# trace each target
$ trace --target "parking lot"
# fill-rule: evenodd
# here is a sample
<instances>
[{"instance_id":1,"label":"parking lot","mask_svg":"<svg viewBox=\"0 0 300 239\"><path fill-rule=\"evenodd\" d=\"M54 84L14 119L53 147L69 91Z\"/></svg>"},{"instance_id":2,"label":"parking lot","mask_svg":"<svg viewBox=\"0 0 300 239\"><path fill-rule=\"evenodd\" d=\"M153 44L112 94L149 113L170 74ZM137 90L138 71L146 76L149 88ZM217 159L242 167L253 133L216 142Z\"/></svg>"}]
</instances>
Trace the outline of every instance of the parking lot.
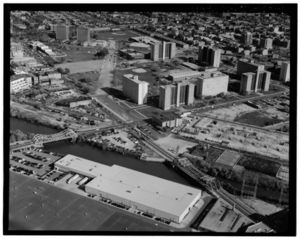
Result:
<instances>
[{"instance_id":1,"label":"parking lot","mask_svg":"<svg viewBox=\"0 0 300 239\"><path fill-rule=\"evenodd\" d=\"M43 153L39 148L35 150L24 152L20 152L12 153L11 156L10 160L11 170L14 171L22 173L26 175L30 175L33 174L37 176L37 177L41 177L48 173L53 168L52 164L61 157L57 155Z\"/></svg>"}]
</instances>

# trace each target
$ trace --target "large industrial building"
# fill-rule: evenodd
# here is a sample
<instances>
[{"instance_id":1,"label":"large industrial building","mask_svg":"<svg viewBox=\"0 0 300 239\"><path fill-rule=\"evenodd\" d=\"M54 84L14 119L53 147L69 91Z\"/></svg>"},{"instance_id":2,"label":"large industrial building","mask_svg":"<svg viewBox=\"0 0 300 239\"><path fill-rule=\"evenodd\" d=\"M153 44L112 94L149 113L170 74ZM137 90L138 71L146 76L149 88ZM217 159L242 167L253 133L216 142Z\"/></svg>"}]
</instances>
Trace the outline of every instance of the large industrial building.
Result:
<instances>
[{"instance_id":1,"label":"large industrial building","mask_svg":"<svg viewBox=\"0 0 300 239\"><path fill-rule=\"evenodd\" d=\"M174 42L167 42L163 41L163 42L151 44L151 54L150 56L153 61L156 61L170 59L174 58L176 54L176 43Z\"/></svg>"},{"instance_id":2,"label":"large industrial building","mask_svg":"<svg viewBox=\"0 0 300 239\"><path fill-rule=\"evenodd\" d=\"M123 91L124 95L128 97L138 104L143 104L147 102L147 98L148 90L149 83L147 82L138 80L138 76L135 76L131 74L125 74L123 78Z\"/></svg>"},{"instance_id":3,"label":"large industrial building","mask_svg":"<svg viewBox=\"0 0 300 239\"><path fill-rule=\"evenodd\" d=\"M290 62L283 62L281 66L280 75L280 80L284 82L289 82L290 80Z\"/></svg>"},{"instance_id":4,"label":"large industrial building","mask_svg":"<svg viewBox=\"0 0 300 239\"><path fill-rule=\"evenodd\" d=\"M85 41L89 42L90 40L90 30L89 28L80 26L80 27L77 28L77 41L81 43L83 42L87 42Z\"/></svg>"},{"instance_id":5,"label":"large industrial building","mask_svg":"<svg viewBox=\"0 0 300 239\"><path fill-rule=\"evenodd\" d=\"M229 80L229 76L225 74L218 71L214 71L216 72L202 72L202 75L198 78L196 90L196 98L200 98L208 96L215 96L221 93L227 93Z\"/></svg>"},{"instance_id":6,"label":"large industrial building","mask_svg":"<svg viewBox=\"0 0 300 239\"><path fill-rule=\"evenodd\" d=\"M254 92L263 91L267 91L269 90L270 80L271 73L267 71L257 71L257 73L250 72L244 73L242 75L241 80L240 93L243 94L248 94Z\"/></svg>"},{"instance_id":7,"label":"large industrial building","mask_svg":"<svg viewBox=\"0 0 300 239\"><path fill-rule=\"evenodd\" d=\"M68 26L64 24L60 24L56 25L55 31L56 35L56 39L59 40L63 41L65 40L69 40L69 26Z\"/></svg>"},{"instance_id":8,"label":"large industrial building","mask_svg":"<svg viewBox=\"0 0 300 239\"><path fill-rule=\"evenodd\" d=\"M219 67L221 59L221 50L219 49L208 46L200 46L199 48L199 52L198 59L200 64L204 64L207 66Z\"/></svg>"},{"instance_id":9,"label":"large industrial building","mask_svg":"<svg viewBox=\"0 0 300 239\"><path fill-rule=\"evenodd\" d=\"M194 103L194 96L195 86L193 83L187 82L176 82L178 83L168 85L160 86L159 107L164 110L168 110L172 107L177 107L181 105L189 105Z\"/></svg>"},{"instance_id":10,"label":"large industrial building","mask_svg":"<svg viewBox=\"0 0 300 239\"><path fill-rule=\"evenodd\" d=\"M67 172L73 172L93 179L85 185L85 191L90 194L99 196L99 197L110 200L118 204L130 207L137 210L142 211L157 217L179 223L187 216L190 210L201 198L201 191L197 189L153 176L116 165L108 166L71 155L67 155L55 163L56 169Z\"/></svg>"}]
</instances>

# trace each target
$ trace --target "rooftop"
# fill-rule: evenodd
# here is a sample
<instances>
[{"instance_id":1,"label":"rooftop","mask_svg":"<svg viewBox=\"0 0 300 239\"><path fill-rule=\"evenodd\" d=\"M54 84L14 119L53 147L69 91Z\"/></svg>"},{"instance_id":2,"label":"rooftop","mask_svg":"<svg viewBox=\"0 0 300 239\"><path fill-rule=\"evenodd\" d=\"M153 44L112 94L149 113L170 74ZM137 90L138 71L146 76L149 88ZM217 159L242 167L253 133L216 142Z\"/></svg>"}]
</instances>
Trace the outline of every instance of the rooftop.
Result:
<instances>
[{"instance_id":1,"label":"rooftop","mask_svg":"<svg viewBox=\"0 0 300 239\"><path fill-rule=\"evenodd\" d=\"M139 42L143 42L147 44L155 44L160 43L160 41L148 36L138 36L136 37L131 37L131 39L132 39Z\"/></svg>"},{"instance_id":2,"label":"rooftop","mask_svg":"<svg viewBox=\"0 0 300 239\"><path fill-rule=\"evenodd\" d=\"M200 75L199 78L204 79L218 77L223 76L227 76L227 75L219 71L212 71L214 72L206 71L202 71L201 73L200 71Z\"/></svg>"},{"instance_id":3,"label":"rooftop","mask_svg":"<svg viewBox=\"0 0 300 239\"><path fill-rule=\"evenodd\" d=\"M61 166L68 167L69 170L77 172L80 170L81 174L86 175L94 175L95 178L86 185L86 187L92 188L106 193L112 195L131 201L175 215L180 216L186 209L196 198L201 196L201 191L197 189L160 178L116 165L111 166L111 167L71 155L67 155L55 163L56 166Z\"/></svg>"},{"instance_id":4,"label":"rooftop","mask_svg":"<svg viewBox=\"0 0 300 239\"><path fill-rule=\"evenodd\" d=\"M20 79L20 78L31 77L31 75L29 74L20 74L16 75L13 75L10 77L10 81L14 81Z\"/></svg>"},{"instance_id":5,"label":"rooftop","mask_svg":"<svg viewBox=\"0 0 300 239\"><path fill-rule=\"evenodd\" d=\"M232 167L238 162L240 158L240 154L238 152L227 150L225 150L219 157L216 161L216 163L221 164Z\"/></svg>"},{"instance_id":6,"label":"rooftop","mask_svg":"<svg viewBox=\"0 0 300 239\"><path fill-rule=\"evenodd\" d=\"M233 210L231 205L230 205L222 199L219 199L214 205L200 224L200 227L210 231L219 232L237 232L239 228L245 224L246 225L252 223L252 221L246 217L241 214L236 212Z\"/></svg>"},{"instance_id":7,"label":"rooftop","mask_svg":"<svg viewBox=\"0 0 300 239\"><path fill-rule=\"evenodd\" d=\"M137 76L130 74L124 74L126 75L122 75L127 79L130 80L138 84L147 84L148 86L149 83L145 81L142 81L138 80L138 76Z\"/></svg>"},{"instance_id":8,"label":"rooftop","mask_svg":"<svg viewBox=\"0 0 300 239\"><path fill-rule=\"evenodd\" d=\"M197 65L189 62L184 62L181 64L192 69L197 70L201 67Z\"/></svg>"},{"instance_id":9,"label":"rooftop","mask_svg":"<svg viewBox=\"0 0 300 239\"><path fill-rule=\"evenodd\" d=\"M153 112L151 116L153 118L156 120L163 121L161 122L173 120L181 117L176 114L177 113L171 112L165 112L159 113L155 112L155 113Z\"/></svg>"},{"instance_id":10,"label":"rooftop","mask_svg":"<svg viewBox=\"0 0 300 239\"><path fill-rule=\"evenodd\" d=\"M252 225L247 228L246 233L268 233L273 232L275 231L262 222L258 222L258 223Z\"/></svg>"},{"instance_id":11,"label":"rooftop","mask_svg":"<svg viewBox=\"0 0 300 239\"><path fill-rule=\"evenodd\" d=\"M174 77L172 78L186 77L197 76L201 74L199 71L187 70L180 70L176 69L178 70L173 70L169 71L169 76Z\"/></svg>"}]
</instances>

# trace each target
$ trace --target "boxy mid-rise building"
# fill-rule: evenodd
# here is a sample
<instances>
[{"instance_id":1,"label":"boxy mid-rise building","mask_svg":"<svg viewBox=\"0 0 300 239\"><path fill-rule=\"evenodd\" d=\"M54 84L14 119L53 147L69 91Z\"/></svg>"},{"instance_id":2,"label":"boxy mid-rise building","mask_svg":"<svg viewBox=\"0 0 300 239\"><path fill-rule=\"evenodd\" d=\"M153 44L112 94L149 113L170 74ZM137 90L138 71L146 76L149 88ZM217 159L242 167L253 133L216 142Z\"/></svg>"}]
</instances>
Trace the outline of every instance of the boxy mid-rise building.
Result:
<instances>
[{"instance_id":1,"label":"boxy mid-rise building","mask_svg":"<svg viewBox=\"0 0 300 239\"><path fill-rule=\"evenodd\" d=\"M176 43L172 42L167 42L163 41L162 43L151 43L151 59L154 61L170 59L174 58L176 54Z\"/></svg>"},{"instance_id":2,"label":"boxy mid-rise building","mask_svg":"<svg viewBox=\"0 0 300 239\"><path fill-rule=\"evenodd\" d=\"M214 71L216 72L202 72L202 76L198 77L196 92L196 98L200 98L208 96L215 96L221 93L227 93L229 80L229 76L218 71Z\"/></svg>"},{"instance_id":3,"label":"boxy mid-rise building","mask_svg":"<svg viewBox=\"0 0 300 239\"><path fill-rule=\"evenodd\" d=\"M56 39L59 40L63 41L65 40L69 40L69 26L68 26L64 24L58 24L55 29L56 35Z\"/></svg>"},{"instance_id":4,"label":"boxy mid-rise building","mask_svg":"<svg viewBox=\"0 0 300 239\"><path fill-rule=\"evenodd\" d=\"M83 27L81 26L77 28L77 41L81 43L83 42L87 42L85 41L89 42L90 40L90 29L87 27Z\"/></svg>"},{"instance_id":5,"label":"boxy mid-rise building","mask_svg":"<svg viewBox=\"0 0 300 239\"><path fill-rule=\"evenodd\" d=\"M281 66L280 75L280 80L284 82L289 82L290 80L290 63L288 62L283 62Z\"/></svg>"},{"instance_id":6,"label":"boxy mid-rise building","mask_svg":"<svg viewBox=\"0 0 300 239\"><path fill-rule=\"evenodd\" d=\"M138 104L143 104L147 102L148 89L149 83L147 82L138 80L138 76L135 76L131 74L125 74L123 78L123 91L124 95L128 97Z\"/></svg>"},{"instance_id":7,"label":"boxy mid-rise building","mask_svg":"<svg viewBox=\"0 0 300 239\"><path fill-rule=\"evenodd\" d=\"M269 89L270 81L270 77L271 73L267 71L259 71L256 73L251 72L243 73L241 79L240 93L243 94L248 94L253 92L264 91L268 91Z\"/></svg>"},{"instance_id":8,"label":"boxy mid-rise building","mask_svg":"<svg viewBox=\"0 0 300 239\"><path fill-rule=\"evenodd\" d=\"M173 107L177 107L181 105L189 105L194 103L194 96L195 86L193 83L187 82L176 82L178 83L167 85L161 86L160 89L159 103L159 107L164 110L168 110L172 108Z\"/></svg>"}]
</instances>

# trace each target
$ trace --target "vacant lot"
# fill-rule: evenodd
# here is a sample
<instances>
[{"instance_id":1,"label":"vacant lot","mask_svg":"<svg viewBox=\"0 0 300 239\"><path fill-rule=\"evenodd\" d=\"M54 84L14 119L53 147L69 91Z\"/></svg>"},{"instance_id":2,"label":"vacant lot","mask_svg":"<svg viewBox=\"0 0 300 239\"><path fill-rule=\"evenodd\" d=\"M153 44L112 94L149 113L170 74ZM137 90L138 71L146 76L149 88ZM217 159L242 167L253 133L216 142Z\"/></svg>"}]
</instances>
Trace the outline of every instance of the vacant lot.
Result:
<instances>
[{"instance_id":1,"label":"vacant lot","mask_svg":"<svg viewBox=\"0 0 300 239\"><path fill-rule=\"evenodd\" d=\"M285 134L281 134L259 129L228 122L224 122L220 120L215 120L208 118L203 117L190 126L187 125L180 133L180 135L197 139L201 141L211 141L217 144L226 143L228 147L238 150L242 150L254 153L265 155L270 157L279 158L284 160L288 160L289 154L289 137ZM188 132L194 132L197 127L199 131L197 135L195 135Z\"/></svg>"},{"instance_id":2,"label":"vacant lot","mask_svg":"<svg viewBox=\"0 0 300 239\"><path fill-rule=\"evenodd\" d=\"M91 71L100 70L103 60L91 60L87 61L82 61L67 63L59 64L55 65L55 68L67 68L69 69L71 74L78 73L87 72Z\"/></svg>"},{"instance_id":3,"label":"vacant lot","mask_svg":"<svg viewBox=\"0 0 300 239\"><path fill-rule=\"evenodd\" d=\"M179 154L187 151L187 148L189 148L193 147L198 144L192 142L177 138L176 137L175 135L171 134L167 136L168 137L161 138L155 141L156 144L159 145L166 150L176 154L179 153ZM178 149L178 153L177 151Z\"/></svg>"},{"instance_id":4,"label":"vacant lot","mask_svg":"<svg viewBox=\"0 0 300 239\"><path fill-rule=\"evenodd\" d=\"M211 117L215 117L221 119L233 121L236 117L238 117L243 114L256 111L256 109L252 107L245 104L239 104L241 105L231 106L226 108L222 108L214 110L212 110L210 111L205 114Z\"/></svg>"},{"instance_id":5,"label":"vacant lot","mask_svg":"<svg viewBox=\"0 0 300 239\"><path fill-rule=\"evenodd\" d=\"M65 82L65 84L71 88L75 88L79 90L84 94L90 93L94 93L97 89L99 74L100 73L96 71L92 71L90 72L78 73L72 74L69 76Z\"/></svg>"},{"instance_id":6,"label":"vacant lot","mask_svg":"<svg viewBox=\"0 0 300 239\"><path fill-rule=\"evenodd\" d=\"M155 222L150 221L145 218L131 214L84 197L58 188L18 174L11 172L10 177L9 215L9 230L36 230L91 231L126 231L169 231L169 227L162 225L155 226Z\"/></svg>"},{"instance_id":7,"label":"vacant lot","mask_svg":"<svg viewBox=\"0 0 300 239\"><path fill-rule=\"evenodd\" d=\"M246 167L244 168L251 171L260 172L266 174L275 178L278 171L281 166L281 164L271 161L264 159L260 157L247 156L243 156L241 160L240 160L238 164L244 167Z\"/></svg>"}]
</instances>

